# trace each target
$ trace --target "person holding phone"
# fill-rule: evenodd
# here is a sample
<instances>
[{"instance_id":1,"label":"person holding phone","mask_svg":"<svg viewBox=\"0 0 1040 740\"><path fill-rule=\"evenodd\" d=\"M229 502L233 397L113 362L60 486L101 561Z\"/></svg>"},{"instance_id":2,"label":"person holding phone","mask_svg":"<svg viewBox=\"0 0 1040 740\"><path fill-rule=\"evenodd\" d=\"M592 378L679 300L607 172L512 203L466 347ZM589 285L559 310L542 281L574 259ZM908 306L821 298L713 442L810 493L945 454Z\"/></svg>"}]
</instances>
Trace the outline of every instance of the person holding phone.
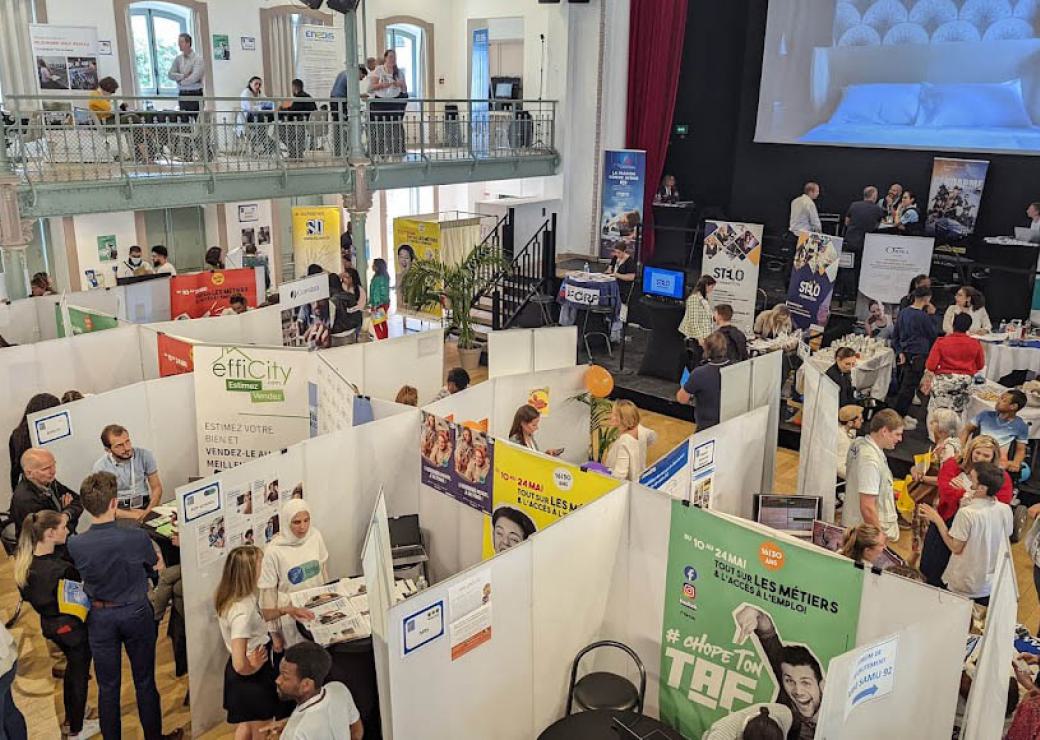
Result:
<instances>
[{"instance_id":1,"label":"person holding phone","mask_svg":"<svg viewBox=\"0 0 1040 740\"><path fill-rule=\"evenodd\" d=\"M541 414L533 405L525 404L518 409L514 416L509 436L510 441L536 451L541 451L534 436L538 429L540 422ZM543 451L549 455L557 458L564 452L564 448L555 448Z\"/></svg>"}]
</instances>

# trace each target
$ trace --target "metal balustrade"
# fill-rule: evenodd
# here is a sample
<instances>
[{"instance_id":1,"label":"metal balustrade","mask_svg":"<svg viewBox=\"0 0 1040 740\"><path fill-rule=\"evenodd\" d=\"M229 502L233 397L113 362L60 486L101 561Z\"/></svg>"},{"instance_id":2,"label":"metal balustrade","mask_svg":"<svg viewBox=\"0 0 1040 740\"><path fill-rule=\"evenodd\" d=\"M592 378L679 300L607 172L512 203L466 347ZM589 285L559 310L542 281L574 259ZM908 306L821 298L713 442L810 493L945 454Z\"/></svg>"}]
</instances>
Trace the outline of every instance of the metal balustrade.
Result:
<instances>
[{"instance_id":1,"label":"metal balustrade","mask_svg":"<svg viewBox=\"0 0 1040 740\"><path fill-rule=\"evenodd\" d=\"M344 170L349 161L368 159L375 165L426 165L437 162L496 161L555 156L556 101L510 101L510 110L495 110L495 101L411 99L407 101L370 99L362 105L362 152L351 152L349 123L344 101L318 98L294 99L315 103L317 110L308 114L280 109L294 100L259 98L250 101L254 112L243 112L241 98L184 98L183 102L200 105L200 111L179 111L177 98L116 97L115 101L128 107L107 115L89 110L90 98L67 96L8 96L8 120L0 124L8 168L26 184L125 180L139 178L284 172L309 169Z\"/></svg>"}]
</instances>

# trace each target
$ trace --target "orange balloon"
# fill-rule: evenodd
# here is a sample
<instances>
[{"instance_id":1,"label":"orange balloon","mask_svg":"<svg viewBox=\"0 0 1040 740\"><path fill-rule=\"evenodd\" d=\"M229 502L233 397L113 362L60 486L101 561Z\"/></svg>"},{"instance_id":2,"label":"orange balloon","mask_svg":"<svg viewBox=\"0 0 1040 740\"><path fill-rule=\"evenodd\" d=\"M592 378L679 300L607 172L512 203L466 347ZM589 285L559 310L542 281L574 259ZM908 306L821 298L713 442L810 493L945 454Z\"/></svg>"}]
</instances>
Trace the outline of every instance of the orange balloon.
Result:
<instances>
[{"instance_id":1,"label":"orange balloon","mask_svg":"<svg viewBox=\"0 0 1040 740\"><path fill-rule=\"evenodd\" d=\"M609 371L602 367L597 365L592 365L587 369L584 380L586 387L590 394L597 398L605 398L609 396L614 387L614 381L612 376Z\"/></svg>"}]
</instances>

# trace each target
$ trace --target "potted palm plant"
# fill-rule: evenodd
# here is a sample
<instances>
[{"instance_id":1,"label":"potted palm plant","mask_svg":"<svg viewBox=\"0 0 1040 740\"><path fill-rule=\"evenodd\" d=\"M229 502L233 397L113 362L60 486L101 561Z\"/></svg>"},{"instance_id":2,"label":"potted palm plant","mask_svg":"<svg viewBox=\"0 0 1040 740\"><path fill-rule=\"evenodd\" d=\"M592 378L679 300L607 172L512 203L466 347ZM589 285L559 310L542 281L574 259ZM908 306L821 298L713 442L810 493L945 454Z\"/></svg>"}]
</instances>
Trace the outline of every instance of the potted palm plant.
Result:
<instances>
[{"instance_id":1,"label":"potted palm plant","mask_svg":"<svg viewBox=\"0 0 1040 740\"><path fill-rule=\"evenodd\" d=\"M414 261L402 278L402 292L407 305L426 307L439 306L443 309L449 331L458 334L458 347L461 365L469 371L478 367L481 349L477 345L471 312L478 292L487 285L507 263L495 253L477 248L466 260L454 265L448 265L437 259L421 257Z\"/></svg>"}]
</instances>

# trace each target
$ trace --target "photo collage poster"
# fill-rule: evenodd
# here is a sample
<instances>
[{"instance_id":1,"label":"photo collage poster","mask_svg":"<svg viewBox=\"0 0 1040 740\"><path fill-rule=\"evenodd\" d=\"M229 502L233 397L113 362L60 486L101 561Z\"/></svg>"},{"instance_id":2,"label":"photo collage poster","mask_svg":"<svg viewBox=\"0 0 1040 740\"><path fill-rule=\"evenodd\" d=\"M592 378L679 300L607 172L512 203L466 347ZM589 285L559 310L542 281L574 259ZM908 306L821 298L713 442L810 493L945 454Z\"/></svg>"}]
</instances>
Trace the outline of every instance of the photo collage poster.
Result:
<instances>
[{"instance_id":1,"label":"photo collage poster","mask_svg":"<svg viewBox=\"0 0 1040 740\"><path fill-rule=\"evenodd\" d=\"M716 281L713 297L713 305L728 304L734 309L732 323L747 335L752 335L764 228L762 225L713 221L706 221L703 249L702 274L712 276Z\"/></svg>"},{"instance_id":2,"label":"photo collage poster","mask_svg":"<svg viewBox=\"0 0 1040 740\"><path fill-rule=\"evenodd\" d=\"M99 81L98 66L98 33L96 27L78 26L60 26L45 24L29 24L30 42L36 70L37 83L40 94L85 93L96 89Z\"/></svg>"},{"instance_id":3,"label":"photo collage poster","mask_svg":"<svg viewBox=\"0 0 1040 740\"><path fill-rule=\"evenodd\" d=\"M494 467L495 447L494 440L486 431L487 422L456 422L423 411L420 438L420 450L422 459L421 482L426 485L457 500L462 503L486 514L491 514L492 471Z\"/></svg>"},{"instance_id":4,"label":"photo collage poster","mask_svg":"<svg viewBox=\"0 0 1040 740\"><path fill-rule=\"evenodd\" d=\"M825 327L830 313L830 307L839 266L838 262L843 240L838 237L820 233L802 232L798 237L786 304L790 311L794 328L805 331L815 327L821 329Z\"/></svg>"}]
</instances>

